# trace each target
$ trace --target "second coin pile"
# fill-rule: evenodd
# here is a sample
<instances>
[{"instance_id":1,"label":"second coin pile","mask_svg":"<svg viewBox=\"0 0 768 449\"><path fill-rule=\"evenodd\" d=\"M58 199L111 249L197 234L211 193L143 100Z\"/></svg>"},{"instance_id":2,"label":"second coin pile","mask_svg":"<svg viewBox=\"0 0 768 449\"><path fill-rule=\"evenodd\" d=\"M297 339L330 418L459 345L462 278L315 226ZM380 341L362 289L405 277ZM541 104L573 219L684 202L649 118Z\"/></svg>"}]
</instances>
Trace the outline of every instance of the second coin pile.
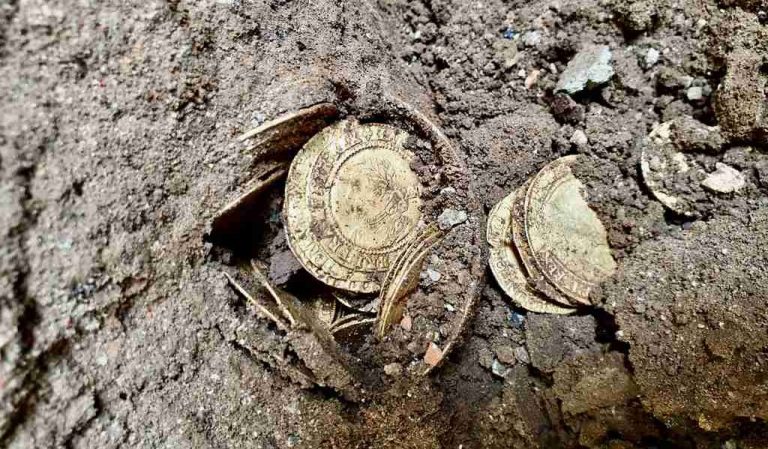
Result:
<instances>
[{"instance_id":1,"label":"second coin pile","mask_svg":"<svg viewBox=\"0 0 768 449\"><path fill-rule=\"evenodd\" d=\"M592 289L615 271L616 265L611 255L604 226L582 196L583 185L573 174L570 167L580 156L566 156L550 163L532 178L497 204L490 212L487 227L487 238L490 248L490 267L500 286L515 304L532 312L563 314L573 313L579 305L590 305L589 294Z\"/></svg>"}]
</instances>

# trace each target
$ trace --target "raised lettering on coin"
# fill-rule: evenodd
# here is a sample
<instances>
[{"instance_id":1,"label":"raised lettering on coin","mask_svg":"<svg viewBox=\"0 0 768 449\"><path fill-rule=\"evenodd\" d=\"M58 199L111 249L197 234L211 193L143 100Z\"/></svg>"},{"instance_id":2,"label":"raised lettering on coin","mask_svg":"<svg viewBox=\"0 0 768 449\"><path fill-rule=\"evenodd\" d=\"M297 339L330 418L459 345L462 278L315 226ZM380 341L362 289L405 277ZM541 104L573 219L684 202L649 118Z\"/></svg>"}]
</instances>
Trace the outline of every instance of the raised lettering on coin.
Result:
<instances>
[{"instance_id":1,"label":"raised lettering on coin","mask_svg":"<svg viewBox=\"0 0 768 449\"><path fill-rule=\"evenodd\" d=\"M286 185L284 212L289 245L303 266L314 276L331 286L357 292L369 293L379 290L381 279L400 250L414 238L421 217L420 182L410 167L412 155L403 145L408 136L405 132L384 124L360 124L353 120L345 120L325 129L308 141L292 162Z\"/></svg>"},{"instance_id":2,"label":"raised lettering on coin","mask_svg":"<svg viewBox=\"0 0 768 449\"><path fill-rule=\"evenodd\" d=\"M588 297L591 289L614 272L616 267L610 251L604 226L582 195L583 184L571 173L570 166L578 156L568 156L550 163L533 178L526 199L526 234L534 263L549 281L570 298L583 304L589 304Z\"/></svg>"}]
</instances>

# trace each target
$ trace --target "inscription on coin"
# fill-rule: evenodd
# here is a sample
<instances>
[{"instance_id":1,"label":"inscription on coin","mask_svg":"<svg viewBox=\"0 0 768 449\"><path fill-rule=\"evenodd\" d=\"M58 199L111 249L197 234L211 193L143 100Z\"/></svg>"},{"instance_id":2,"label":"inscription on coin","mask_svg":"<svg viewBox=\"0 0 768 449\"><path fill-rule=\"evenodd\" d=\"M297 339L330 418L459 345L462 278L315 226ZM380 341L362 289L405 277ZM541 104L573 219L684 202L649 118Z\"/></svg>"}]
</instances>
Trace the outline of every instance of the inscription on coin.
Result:
<instances>
[{"instance_id":1,"label":"inscription on coin","mask_svg":"<svg viewBox=\"0 0 768 449\"><path fill-rule=\"evenodd\" d=\"M542 268L534 261L533 251L526 232L526 217L530 212L526 210L526 200L527 196L526 192L530 191L532 180L528 180L518 191L518 194L513 197L512 204L512 211L510 216L511 232L515 246L519 254L522 267L527 274L527 280L530 285L550 300L561 306L568 307L573 307L575 304L560 290L555 287L547 276L542 272Z\"/></svg>"},{"instance_id":2,"label":"inscription on coin","mask_svg":"<svg viewBox=\"0 0 768 449\"><path fill-rule=\"evenodd\" d=\"M380 289L380 281L401 248L414 238L421 216L420 183L410 166L412 155L403 145L408 136L405 132L384 124L360 124L353 120L345 120L325 129L308 142L293 161L288 175L284 209L289 245L305 268L316 277L331 286L357 292L374 292Z\"/></svg>"},{"instance_id":3,"label":"inscription on coin","mask_svg":"<svg viewBox=\"0 0 768 449\"><path fill-rule=\"evenodd\" d=\"M550 163L533 178L527 196L526 234L534 262L549 281L569 297L583 304L589 304L588 298L590 289L612 274L616 267L607 242L607 236L604 226L582 195L583 184L571 173L570 166L578 156L569 156Z\"/></svg>"}]
</instances>

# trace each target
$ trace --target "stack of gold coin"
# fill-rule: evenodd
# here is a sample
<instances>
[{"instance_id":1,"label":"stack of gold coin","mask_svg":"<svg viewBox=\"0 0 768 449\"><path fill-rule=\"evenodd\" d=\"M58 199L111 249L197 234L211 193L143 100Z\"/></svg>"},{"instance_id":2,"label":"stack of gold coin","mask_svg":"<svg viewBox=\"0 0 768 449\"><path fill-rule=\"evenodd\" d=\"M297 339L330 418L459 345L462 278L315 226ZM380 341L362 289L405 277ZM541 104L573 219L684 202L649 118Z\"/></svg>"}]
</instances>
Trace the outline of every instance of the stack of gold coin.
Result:
<instances>
[{"instance_id":1,"label":"stack of gold coin","mask_svg":"<svg viewBox=\"0 0 768 449\"><path fill-rule=\"evenodd\" d=\"M490 267L500 286L516 305L532 312L562 314L574 313L579 306L590 305L589 294L591 290L615 271L616 265L611 254L604 226L582 195L584 186L572 173L571 166L579 156L567 156L552 162L519 188L508 195L491 210L488 220L487 237L490 248Z\"/></svg>"}]
</instances>

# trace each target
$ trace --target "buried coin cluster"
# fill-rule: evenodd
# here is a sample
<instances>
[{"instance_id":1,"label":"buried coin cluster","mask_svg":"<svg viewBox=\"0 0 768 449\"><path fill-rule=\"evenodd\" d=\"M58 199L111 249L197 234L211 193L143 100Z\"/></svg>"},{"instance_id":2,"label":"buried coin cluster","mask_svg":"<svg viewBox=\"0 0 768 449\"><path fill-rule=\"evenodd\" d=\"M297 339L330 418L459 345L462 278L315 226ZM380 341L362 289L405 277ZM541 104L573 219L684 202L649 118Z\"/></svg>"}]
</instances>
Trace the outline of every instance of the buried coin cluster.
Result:
<instances>
[{"instance_id":1,"label":"buried coin cluster","mask_svg":"<svg viewBox=\"0 0 768 449\"><path fill-rule=\"evenodd\" d=\"M412 332L406 308L417 287L425 260L434 250L456 254L458 237L445 238L452 232L467 236L468 220L466 211L452 209L458 205L472 212L472 202L439 203L424 194L431 181L412 167L420 147L414 135L389 124L357 121L353 116L338 120L338 109L330 103L298 110L246 133L242 138L257 155L262 173L256 176L240 197L226 206L214 220L214 229L230 229L258 205L267 187L285 178L283 213L287 245L305 271L328 287L317 289L311 298L299 298L271 283L262 263L252 259L249 266L262 294L254 295L228 274L228 282L265 318L274 323L299 363L277 359L269 361L289 377L307 385L330 386L350 398L360 398L365 375L354 347L369 348L382 344L382 354L365 359L383 365L392 360L408 361L408 371L425 374L438 366L458 343L475 303L476 293L452 298L454 304L441 315L433 315ZM491 248L489 264L502 289L521 307L537 313L567 314L588 303L590 291L616 270L603 225L581 195L583 187L570 170L577 157L569 156L552 162L491 210L486 237ZM465 170L445 136L417 112L408 118L430 139L428 147L441 162L441 173L461 173ZM413 359L410 343L422 344L428 341L422 360ZM456 191L453 177L433 177ZM447 275L467 269L457 261ZM400 330L389 338L399 322ZM418 307L408 312L420 314Z\"/></svg>"},{"instance_id":2,"label":"buried coin cluster","mask_svg":"<svg viewBox=\"0 0 768 449\"><path fill-rule=\"evenodd\" d=\"M278 327L280 337L292 350L296 360L269 360L283 374L305 385L330 386L350 398L359 398L364 379L362 363L384 364L390 360L408 361L407 373L427 374L439 365L452 350L466 326L480 289L473 289L454 299L455 309L431 318L412 331L404 325L407 302L418 286L424 261L452 230L467 222L466 212L474 207L469 196L452 198L449 205L461 208L465 218L446 224L440 211L448 206L423 195L423 186L435 182L411 167L421 157L435 157L442 162L434 168L449 175L433 178L450 187L453 177L466 171L446 137L422 114L403 101L393 100L400 122L416 134L383 122L359 122L355 117L338 118L339 110L332 104L320 104L289 113L243 134L240 139L256 157L255 174L241 195L218 212L211 229L228 246L239 244L238 223L247 223L251 213L264 204L266 189L285 178L282 214L287 245L298 265L328 288L316 286L308 298L307 291L295 285L290 289L301 292L301 298L278 286L288 284L286 279L271 278L264 263L252 258L249 267L258 291L253 293L236 279L241 276L224 273L230 285L255 308L258 314ZM423 358L417 358L406 342L425 345ZM380 356L368 348L381 344L390 355ZM456 243L448 243L439 251L452 251ZM455 265L472 262L470 256ZM465 229L457 232L467 235L472 232ZM388 337L397 328L397 337Z\"/></svg>"},{"instance_id":3,"label":"buried coin cluster","mask_svg":"<svg viewBox=\"0 0 768 449\"><path fill-rule=\"evenodd\" d=\"M487 228L487 238L490 248L489 265L500 286L516 305L533 312L563 314L573 313L581 305L589 305L589 292L615 271L616 265L611 255L604 226L582 196L583 186L571 171L571 166L579 156L567 156L549 164L519 188L508 195L490 211Z\"/></svg>"}]
</instances>

